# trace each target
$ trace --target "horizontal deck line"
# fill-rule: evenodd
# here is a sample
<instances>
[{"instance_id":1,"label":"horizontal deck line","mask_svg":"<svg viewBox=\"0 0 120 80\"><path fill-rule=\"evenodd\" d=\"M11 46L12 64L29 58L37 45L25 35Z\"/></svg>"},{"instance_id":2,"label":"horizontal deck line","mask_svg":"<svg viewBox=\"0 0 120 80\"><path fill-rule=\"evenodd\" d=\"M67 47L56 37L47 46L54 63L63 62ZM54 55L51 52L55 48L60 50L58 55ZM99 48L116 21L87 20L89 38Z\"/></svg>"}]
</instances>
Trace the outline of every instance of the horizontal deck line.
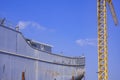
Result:
<instances>
[{"instance_id":1,"label":"horizontal deck line","mask_svg":"<svg viewBox=\"0 0 120 80\"><path fill-rule=\"evenodd\" d=\"M6 54L15 56L25 58L34 60L43 62L53 64L66 66L73 66L73 67L86 66L84 65L74 65L64 64L53 62L46 61L44 60L40 60L39 58L29 57L31 56L26 56L21 54L17 54L15 53L2 50L0 50L0 52L4 52L1 54Z\"/></svg>"}]
</instances>

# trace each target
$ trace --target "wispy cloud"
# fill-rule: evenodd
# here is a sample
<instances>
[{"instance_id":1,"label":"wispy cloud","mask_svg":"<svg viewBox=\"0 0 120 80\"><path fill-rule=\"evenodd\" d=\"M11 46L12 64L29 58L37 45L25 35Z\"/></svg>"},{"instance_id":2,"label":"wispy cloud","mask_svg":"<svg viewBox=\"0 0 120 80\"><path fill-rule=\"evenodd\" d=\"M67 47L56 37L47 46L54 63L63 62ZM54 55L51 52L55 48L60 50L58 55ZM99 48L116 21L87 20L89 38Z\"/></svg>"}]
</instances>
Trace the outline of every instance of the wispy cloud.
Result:
<instances>
[{"instance_id":1,"label":"wispy cloud","mask_svg":"<svg viewBox=\"0 0 120 80\"><path fill-rule=\"evenodd\" d=\"M76 44L78 44L80 46L97 46L97 39L93 38L95 39L80 39L76 40Z\"/></svg>"},{"instance_id":2,"label":"wispy cloud","mask_svg":"<svg viewBox=\"0 0 120 80\"><path fill-rule=\"evenodd\" d=\"M24 29L28 27L32 27L42 30L46 30L46 27L41 26L40 24L32 21L19 21L17 25L18 27L19 25L19 29Z\"/></svg>"}]
</instances>

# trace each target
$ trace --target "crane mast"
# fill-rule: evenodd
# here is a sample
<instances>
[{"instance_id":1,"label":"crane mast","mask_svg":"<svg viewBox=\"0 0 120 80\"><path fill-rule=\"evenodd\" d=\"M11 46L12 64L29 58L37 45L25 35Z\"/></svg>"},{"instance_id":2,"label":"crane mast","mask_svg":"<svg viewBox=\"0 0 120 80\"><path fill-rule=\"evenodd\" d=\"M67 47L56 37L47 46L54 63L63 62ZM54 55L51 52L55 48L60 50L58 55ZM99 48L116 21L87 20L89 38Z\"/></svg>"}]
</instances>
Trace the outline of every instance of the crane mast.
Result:
<instances>
[{"instance_id":1,"label":"crane mast","mask_svg":"<svg viewBox=\"0 0 120 80\"><path fill-rule=\"evenodd\" d=\"M117 20L113 5L111 0L97 0L97 9L98 23L98 80L108 80L108 46L107 35L108 37L107 30L107 16L106 12L107 14L106 9L106 4L107 2L110 8L110 10L112 14L113 19L116 25L118 24L118 20Z\"/></svg>"},{"instance_id":2,"label":"crane mast","mask_svg":"<svg viewBox=\"0 0 120 80\"><path fill-rule=\"evenodd\" d=\"M106 55L108 55L107 48L107 25L106 21L107 23L106 18L106 0L98 0L98 10L97 8L98 12L98 80L108 80L108 62L107 64L108 60L108 56Z\"/></svg>"}]
</instances>

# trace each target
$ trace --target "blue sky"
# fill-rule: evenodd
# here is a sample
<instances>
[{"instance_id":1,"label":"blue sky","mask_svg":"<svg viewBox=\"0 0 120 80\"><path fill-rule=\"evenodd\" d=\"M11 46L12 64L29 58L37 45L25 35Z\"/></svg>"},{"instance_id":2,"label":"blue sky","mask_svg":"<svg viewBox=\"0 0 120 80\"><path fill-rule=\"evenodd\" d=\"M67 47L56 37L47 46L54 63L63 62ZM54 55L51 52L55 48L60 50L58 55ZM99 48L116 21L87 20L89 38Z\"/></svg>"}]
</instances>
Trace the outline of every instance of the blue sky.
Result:
<instances>
[{"instance_id":1,"label":"blue sky","mask_svg":"<svg viewBox=\"0 0 120 80\"><path fill-rule=\"evenodd\" d=\"M21 25L20 30L23 34L26 37L31 39L49 44L54 46L53 51L54 53L69 56L79 56L84 55L86 58L86 80L97 80L97 29L97 0L47 0L0 0L0 17L6 17L8 21L14 25ZM115 26L112 19L109 9L110 8L107 8L108 12L107 14L108 20L108 31L109 33L108 38L109 58L109 80L116 80L120 79L120 68L120 57L120 28L120 24L116 28ZM119 0L114 0L113 3L120 23L120 3Z\"/></svg>"}]
</instances>

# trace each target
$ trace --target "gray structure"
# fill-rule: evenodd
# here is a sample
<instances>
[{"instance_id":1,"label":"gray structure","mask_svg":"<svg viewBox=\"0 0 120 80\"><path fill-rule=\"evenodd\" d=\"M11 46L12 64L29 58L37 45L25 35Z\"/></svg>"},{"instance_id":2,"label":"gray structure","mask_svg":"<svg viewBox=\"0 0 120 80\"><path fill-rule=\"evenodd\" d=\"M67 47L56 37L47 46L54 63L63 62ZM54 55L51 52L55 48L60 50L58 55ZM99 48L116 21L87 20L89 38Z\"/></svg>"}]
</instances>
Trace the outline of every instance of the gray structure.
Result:
<instances>
[{"instance_id":1,"label":"gray structure","mask_svg":"<svg viewBox=\"0 0 120 80\"><path fill-rule=\"evenodd\" d=\"M14 29L8 27L3 23L5 22L0 23L0 80L80 80L83 78L85 70L85 57L70 57L62 56L57 54L53 54L51 50L53 48L49 45L41 43L28 39L25 38L22 34L22 33Z\"/></svg>"}]
</instances>

